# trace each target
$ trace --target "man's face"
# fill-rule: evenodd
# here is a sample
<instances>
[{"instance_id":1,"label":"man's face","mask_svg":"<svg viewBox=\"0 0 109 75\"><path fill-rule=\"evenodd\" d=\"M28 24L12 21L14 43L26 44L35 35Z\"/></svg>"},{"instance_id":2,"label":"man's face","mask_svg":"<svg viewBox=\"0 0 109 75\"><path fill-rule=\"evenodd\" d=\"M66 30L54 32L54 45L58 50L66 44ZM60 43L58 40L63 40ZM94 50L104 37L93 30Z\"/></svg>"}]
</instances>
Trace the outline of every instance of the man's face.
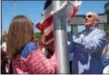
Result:
<instances>
[{"instance_id":1,"label":"man's face","mask_svg":"<svg viewBox=\"0 0 109 75\"><path fill-rule=\"evenodd\" d=\"M93 27L97 22L96 17L92 14L86 14L85 18L84 19L84 23L85 27Z\"/></svg>"}]
</instances>

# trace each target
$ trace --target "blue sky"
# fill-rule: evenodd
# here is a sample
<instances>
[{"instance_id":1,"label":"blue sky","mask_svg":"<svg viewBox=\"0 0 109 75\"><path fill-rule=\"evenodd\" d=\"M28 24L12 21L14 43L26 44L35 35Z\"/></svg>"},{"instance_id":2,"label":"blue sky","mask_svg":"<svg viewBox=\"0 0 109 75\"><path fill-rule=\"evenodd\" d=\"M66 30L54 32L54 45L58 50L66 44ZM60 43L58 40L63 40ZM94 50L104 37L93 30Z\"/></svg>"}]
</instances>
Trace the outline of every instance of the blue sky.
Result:
<instances>
[{"instance_id":1,"label":"blue sky","mask_svg":"<svg viewBox=\"0 0 109 75\"><path fill-rule=\"evenodd\" d=\"M2 1L2 32L4 32L4 30L8 30L10 22L15 15L20 15L20 14L28 16L34 23L35 24L41 20L41 14L43 10L43 8L45 1L43 0L41 1L15 1L17 2L9 1ZM84 14L88 12L89 11L94 11L98 13L104 13L104 4L108 1L83 1L81 6L78 12L78 14ZM83 26L79 26L81 27L78 27L79 31L80 31L85 28ZM38 31L34 26L34 30L35 32Z\"/></svg>"}]
</instances>

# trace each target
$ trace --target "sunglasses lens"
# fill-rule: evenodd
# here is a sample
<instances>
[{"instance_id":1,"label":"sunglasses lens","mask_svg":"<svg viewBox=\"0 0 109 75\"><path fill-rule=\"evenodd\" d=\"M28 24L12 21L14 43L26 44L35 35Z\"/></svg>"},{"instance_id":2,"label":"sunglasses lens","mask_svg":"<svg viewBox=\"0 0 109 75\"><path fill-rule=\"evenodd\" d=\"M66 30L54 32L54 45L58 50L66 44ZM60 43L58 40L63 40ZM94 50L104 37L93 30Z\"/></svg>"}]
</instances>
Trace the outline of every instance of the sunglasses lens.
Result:
<instances>
[{"instance_id":1,"label":"sunglasses lens","mask_svg":"<svg viewBox=\"0 0 109 75\"><path fill-rule=\"evenodd\" d=\"M85 20L86 17L91 18L92 18L92 15L88 15L83 17Z\"/></svg>"},{"instance_id":2,"label":"sunglasses lens","mask_svg":"<svg viewBox=\"0 0 109 75\"><path fill-rule=\"evenodd\" d=\"M88 15L88 18L92 18L92 15Z\"/></svg>"}]
</instances>

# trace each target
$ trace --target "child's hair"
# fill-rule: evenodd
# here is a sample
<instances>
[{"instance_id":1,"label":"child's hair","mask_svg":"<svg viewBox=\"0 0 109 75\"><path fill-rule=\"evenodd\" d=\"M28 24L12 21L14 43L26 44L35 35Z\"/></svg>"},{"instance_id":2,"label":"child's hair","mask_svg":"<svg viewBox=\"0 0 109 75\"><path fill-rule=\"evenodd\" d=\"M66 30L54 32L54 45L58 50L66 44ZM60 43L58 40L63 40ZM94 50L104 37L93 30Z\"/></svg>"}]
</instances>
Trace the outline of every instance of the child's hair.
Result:
<instances>
[{"instance_id":1,"label":"child's hair","mask_svg":"<svg viewBox=\"0 0 109 75\"><path fill-rule=\"evenodd\" d=\"M33 28L33 22L25 16L23 15L17 15L19 16L15 16L12 21L10 25L9 32L8 30L7 44L7 50L10 58L12 58L16 57L16 56L23 46L27 43L33 40L33 33L34 35Z\"/></svg>"}]
</instances>

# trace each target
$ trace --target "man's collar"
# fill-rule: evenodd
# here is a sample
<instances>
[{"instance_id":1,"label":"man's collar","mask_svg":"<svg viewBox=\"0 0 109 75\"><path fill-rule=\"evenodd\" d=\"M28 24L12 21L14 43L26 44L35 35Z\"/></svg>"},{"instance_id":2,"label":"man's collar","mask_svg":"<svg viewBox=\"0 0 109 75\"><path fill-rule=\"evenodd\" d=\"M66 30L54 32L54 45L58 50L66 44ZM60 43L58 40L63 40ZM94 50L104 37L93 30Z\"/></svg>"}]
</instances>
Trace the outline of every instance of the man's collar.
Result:
<instances>
[{"instance_id":1,"label":"man's collar","mask_svg":"<svg viewBox=\"0 0 109 75\"><path fill-rule=\"evenodd\" d=\"M87 32L91 31L97 27L89 27L91 28L86 28L85 31Z\"/></svg>"}]
</instances>

